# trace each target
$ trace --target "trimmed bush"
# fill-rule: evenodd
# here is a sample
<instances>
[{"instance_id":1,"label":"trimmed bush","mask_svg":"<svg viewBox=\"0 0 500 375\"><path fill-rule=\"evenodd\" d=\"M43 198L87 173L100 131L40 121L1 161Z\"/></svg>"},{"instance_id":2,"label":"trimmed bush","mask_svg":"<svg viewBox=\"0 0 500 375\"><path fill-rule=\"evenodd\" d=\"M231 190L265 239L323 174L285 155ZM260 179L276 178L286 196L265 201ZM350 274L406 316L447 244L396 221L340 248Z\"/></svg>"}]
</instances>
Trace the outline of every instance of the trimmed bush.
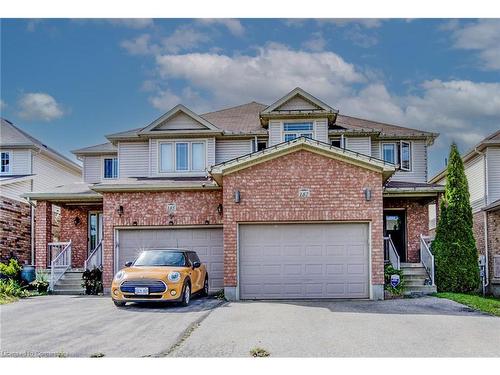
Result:
<instances>
[{"instance_id":1,"label":"trimmed bush","mask_svg":"<svg viewBox=\"0 0 500 375\"><path fill-rule=\"evenodd\" d=\"M440 292L470 292L478 289L480 280L479 276L478 255L473 230L472 210L470 204L470 196L463 163L456 145L452 143L447 170L447 177L444 197L440 209L439 219L436 230L436 237L432 244L432 250L435 256L436 270L435 274L437 287Z\"/></svg>"}]
</instances>

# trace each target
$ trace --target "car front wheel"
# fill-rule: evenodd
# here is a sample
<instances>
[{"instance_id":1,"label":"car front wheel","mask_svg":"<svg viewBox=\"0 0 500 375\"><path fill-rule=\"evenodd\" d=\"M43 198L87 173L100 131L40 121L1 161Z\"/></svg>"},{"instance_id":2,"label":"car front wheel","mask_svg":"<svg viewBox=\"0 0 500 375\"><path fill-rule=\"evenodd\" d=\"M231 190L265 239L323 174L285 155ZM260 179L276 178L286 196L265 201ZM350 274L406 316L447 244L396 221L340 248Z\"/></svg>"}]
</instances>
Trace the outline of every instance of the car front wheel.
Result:
<instances>
[{"instance_id":1,"label":"car front wheel","mask_svg":"<svg viewBox=\"0 0 500 375\"><path fill-rule=\"evenodd\" d=\"M209 286L208 277L205 277L204 284L202 291L202 296L206 297L207 295L208 297L209 290Z\"/></svg>"},{"instance_id":2,"label":"car front wheel","mask_svg":"<svg viewBox=\"0 0 500 375\"><path fill-rule=\"evenodd\" d=\"M190 286L187 282L184 287L183 292L181 304L184 306L188 306L190 302L191 296L191 291Z\"/></svg>"}]
</instances>

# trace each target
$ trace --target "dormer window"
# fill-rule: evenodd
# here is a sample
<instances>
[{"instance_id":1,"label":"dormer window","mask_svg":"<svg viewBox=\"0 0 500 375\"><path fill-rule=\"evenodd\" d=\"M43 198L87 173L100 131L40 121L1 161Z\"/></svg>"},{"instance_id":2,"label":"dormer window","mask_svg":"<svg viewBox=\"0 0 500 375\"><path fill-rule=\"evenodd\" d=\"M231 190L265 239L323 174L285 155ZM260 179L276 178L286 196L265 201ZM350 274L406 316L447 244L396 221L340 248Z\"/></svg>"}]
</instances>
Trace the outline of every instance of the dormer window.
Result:
<instances>
[{"instance_id":1,"label":"dormer window","mask_svg":"<svg viewBox=\"0 0 500 375\"><path fill-rule=\"evenodd\" d=\"M118 176L118 160L115 156L111 158L104 158L103 164L104 166L104 170L103 177L106 179L116 179Z\"/></svg>"},{"instance_id":2,"label":"dormer window","mask_svg":"<svg viewBox=\"0 0 500 375\"><path fill-rule=\"evenodd\" d=\"M10 152L4 151L2 151L1 154L1 173L6 173L4 174L10 173L11 170L10 165L10 160L11 160L10 156Z\"/></svg>"},{"instance_id":3,"label":"dormer window","mask_svg":"<svg viewBox=\"0 0 500 375\"><path fill-rule=\"evenodd\" d=\"M308 138L313 138L313 122L296 122L294 123L284 123L283 125L284 137L284 141L287 142L302 136Z\"/></svg>"},{"instance_id":4,"label":"dormer window","mask_svg":"<svg viewBox=\"0 0 500 375\"><path fill-rule=\"evenodd\" d=\"M206 151L205 142L194 142L161 142L159 148L160 154L159 173L186 172L204 171L206 167Z\"/></svg>"}]
</instances>

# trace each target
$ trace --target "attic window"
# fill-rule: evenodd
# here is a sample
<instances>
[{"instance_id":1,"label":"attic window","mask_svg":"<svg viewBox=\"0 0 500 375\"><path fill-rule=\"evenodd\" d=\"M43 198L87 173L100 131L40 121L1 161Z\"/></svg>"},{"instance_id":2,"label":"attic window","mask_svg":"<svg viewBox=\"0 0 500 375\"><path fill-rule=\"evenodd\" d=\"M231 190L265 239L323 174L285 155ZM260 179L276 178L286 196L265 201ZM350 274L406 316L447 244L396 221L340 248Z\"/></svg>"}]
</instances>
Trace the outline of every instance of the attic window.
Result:
<instances>
[{"instance_id":1,"label":"attic window","mask_svg":"<svg viewBox=\"0 0 500 375\"><path fill-rule=\"evenodd\" d=\"M10 152L7 152L3 151L5 152L1 152L1 173L10 173Z\"/></svg>"},{"instance_id":2,"label":"attic window","mask_svg":"<svg viewBox=\"0 0 500 375\"><path fill-rule=\"evenodd\" d=\"M300 137L313 138L313 122L298 122L296 123L284 123L283 127L284 135L284 141L287 142Z\"/></svg>"}]
</instances>

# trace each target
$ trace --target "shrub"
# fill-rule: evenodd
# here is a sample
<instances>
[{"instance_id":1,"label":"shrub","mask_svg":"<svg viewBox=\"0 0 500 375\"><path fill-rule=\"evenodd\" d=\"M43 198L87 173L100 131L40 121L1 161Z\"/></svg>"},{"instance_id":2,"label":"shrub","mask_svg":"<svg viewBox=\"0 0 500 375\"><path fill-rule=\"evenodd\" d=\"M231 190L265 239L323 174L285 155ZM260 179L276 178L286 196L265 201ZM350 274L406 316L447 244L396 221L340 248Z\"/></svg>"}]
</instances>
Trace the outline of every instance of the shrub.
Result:
<instances>
[{"instance_id":1,"label":"shrub","mask_svg":"<svg viewBox=\"0 0 500 375\"><path fill-rule=\"evenodd\" d=\"M103 291L102 276L102 271L98 268L95 267L91 270L85 270L82 276L83 281L82 285L85 289L87 295L97 295Z\"/></svg>"},{"instance_id":2,"label":"shrub","mask_svg":"<svg viewBox=\"0 0 500 375\"><path fill-rule=\"evenodd\" d=\"M399 296L403 294L405 290L405 282L402 270L398 270L394 268L391 264L386 264L384 268L384 289L390 292L394 295L398 295ZM391 284L391 276L395 274L399 275L400 279L399 285L394 288Z\"/></svg>"},{"instance_id":3,"label":"shrub","mask_svg":"<svg viewBox=\"0 0 500 375\"><path fill-rule=\"evenodd\" d=\"M9 260L8 264L2 263L0 263L0 273L8 278L13 279L19 279L21 268L17 260L13 258Z\"/></svg>"},{"instance_id":4,"label":"shrub","mask_svg":"<svg viewBox=\"0 0 500 375\"><path fill-rule=\"evenodd\" d=\"M29 292L21 287L18 282L13 279L8 279L6 280L0 280L0 295L2 295L10 297L25 297L29 296Z\"/></svg>"},{"instance_id":5,"label":"shrub","mask_svg":"<svg viewBox=\"0 0 500 375\"><path fill-rule=\"evenodd\" d=\"M467 179L465 174L463 162L460 156L456 145L452 143L449 159L444 199L441 204L440 214L435 239L432 244L436 265L436 284L439 291L458 292L465 293L477 290L479 286L479 275L478 256L473 231L473 223Z\"/></svg>"},{"instance_id":6,"label":"shrub","mask_svg":"<svg viewBox=\"0 0 500 375\"><path fill-rule=\"evenodd\" d=\"M34 281L30 283L31 286L35 288L38 292L38 293L42 293L42 294L47 292L49 284L48 277L46 273L42 271L37 271L36 273L36 277Z\"/></svg>"}]
</instances>

